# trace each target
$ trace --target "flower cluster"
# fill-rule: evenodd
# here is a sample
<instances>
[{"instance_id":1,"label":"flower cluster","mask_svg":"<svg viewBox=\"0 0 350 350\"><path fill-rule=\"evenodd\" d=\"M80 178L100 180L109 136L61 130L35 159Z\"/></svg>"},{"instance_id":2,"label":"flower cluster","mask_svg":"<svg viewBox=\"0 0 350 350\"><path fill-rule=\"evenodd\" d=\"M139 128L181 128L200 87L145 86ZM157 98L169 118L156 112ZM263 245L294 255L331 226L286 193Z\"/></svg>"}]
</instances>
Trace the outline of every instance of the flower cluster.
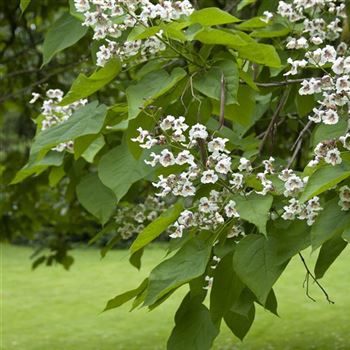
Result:
<instances>
[{"instance_id":1,"label":"flower cluster","mask_svg":"<svg viewBox=\"0 0 350 350\"><path fill-rule=\"evenodd\" d=\"M181 238L184 232L192 229L209 230L217 230L227 225L229 226L228 238L244 235L244 221L240 218L235 199L241 196L247 197L253 193L263 196L275 191L275 187L271 178L272 174L279 177L284 183L284 197L293 197L284 209L283 219L288 220L296 218L301 219L306 219L309 226L313 223L321 208L316 197L308 202L305 206L299 203L298 211L291 205L302 192L308 180L307 176L301 179L294 171L287 169L277 172L274 165L276 159L272 157L262 162L264 170L254 175L254 169L250 161L244 157L237 158L231 155L229 148L228 139L216 136L212 136L204 125L198 123L191 126L185 123L185 119L181 116L177 118L169 114L159 122L159 126L155 130L161 131L154 133L138 128L139 135L131 140L139 143L141 148L150 149L156 148L157 152L151 152L149 158L144 162L153 167L170 168L164 174L158 176L158 180L152 184L159 190L156 196L161 197L170 196L184 197L191 206L183 211L175 223L170 238ZM253 190L246 185L246 180L255 176L260 180L262 190ZM207 195L198 196L198 189L207 187Z\"/></svg>"},{"instance_id":2,"label":"flower cluster","mask_svg":"<svg viewBox=\"0 0 350 350\"><path fill-rule=\"evenodd\" d=\"M157 52L166 49L162 39L162 31L158 32L157 34L143 40L133 40L121 41L120 38L124 33L128 34L134 27L138 26L146 28L156 21L170 22L178 19L183 15L187 16L193 12L193 8L191 4L188 0L180 1L162 1L158 4L154 4L148 0L74 0L76 10L84 15L84 20L83 25L92 27L94 31L93 40L106 40L105 44L100 46L97 56L97 65L102 66L113 57L117 57L124 60L139 54L144 58Z\"/></svg>"},{"instance_id":3,"label":"flower cluster","mask_svg":"<svg viewBox=\"0 0 350 350\"><path fill-rule=\"evenodd\" d=\"M284 196L287 197L294 197L298 195L304 188L305 184L307 183L308 179L307 177L303 178L303 179L296 175L294 171L290 169L284 169L278 176L284 183L284 189L285 187Z\"/></svg>"},{"instance_id":4,"label":"flower cluster","mask_svg":"<svg viewBox=\"0 0 350 350\"><path fill-rule=\"evenodd\" d=\"M315 45L320 45L326 41L332 41L338 39L342 30L341 25L341 19L346 17L344 1L332 0L295 0L290 3L280 0L277 11L279 15L285 18L290 22L295 23L297 22L301 24L300 28L302 28L299 33L299 38L292 37L288 38L287 48L293 49L298 48L306 48L310 47L306 39L309 38L310 42ZM323 15L328 12L330 20L326 20L327 16Z\"/></svg>"},{"instance_id":5,"label":"flower cluster","mask_svg":"<svg viewBox=\"0 0 350 350\"><path fill-rule=\"evenodd\" d=\"M149 195L145 199L142 203L130 206L119 206L116 214L114 218L115 221L118 225L117 232L123 240L127 240L131 238L135 235L142 231L147 225L153 221L158 217L166 210L166 206L164 201L159 198Z\"/></svg>"},{"instance_id":6,"label":"flower cluster","mask_svg":"<svg viewBox=\"0 0 350 350\"><path fill-rule=\"evenodd\" d=\"M41 114L45 117L41 122L41 130L45 130L57 124L59 124L69 119L74 111L87 104L88 100L84 99L79 100L71 104L64 106L60 106L59 104L62 100L64 94L62 90L58 89L50 89L46 91L45 97L40 95L40 94L36 92L32 93L32 98L29 103L34 104L38 99L43 99L41 110ZM60 152L67 150L72 151L73 147L73 141L67 141L69 142L62 143L51 149Z\"/></svg>"},{"instance_id":7,"label":"flower cluster","mask_svg":"<svg viewBox=\"0 0 350 350\"><path fill-rule=\"evenodd\" d=\"M311 226L314 222L319 213L322 209L319 202L319 197L315 196L305 204L300 202L296 199L292 197L289 201L289 205L283 207L284 211L282 218L286 220L295 220L296 218L300 220L306 220L308 225Z\"/></svg>"},{"instance_id":8,"label":"flower cluster","mask_svg":"<svg viewBox=\"0 0 350 350\"><path fill-rule=\"evenodd\" d=\"M294 36L287 39L286 48L293 50L305 50L304 59L299 60L287 59L292 68L284 75L297 75L302 68L313 67L319 68L324 72L323 76L304 79L299 90L299 95L315 95L319 97L317 107L313 109L313 114L308 117L311 122L332 125L338 124L342 118L348 120L350 96L350 59L347 45L343 42L336 46L331 43L339 38L342 28L342 22L346 17L344 1L322 0L298 0L291 3L279 1L278 14L290 21L301 23L301 30L295 29ZM348 134L337 139L325 140L317 145L314 151L315 157L308 165L315 166L322 160L329 164L336 165L342 163L341 152L338 147L342 146L348 150Z\"/></svg>"}]
</instances>

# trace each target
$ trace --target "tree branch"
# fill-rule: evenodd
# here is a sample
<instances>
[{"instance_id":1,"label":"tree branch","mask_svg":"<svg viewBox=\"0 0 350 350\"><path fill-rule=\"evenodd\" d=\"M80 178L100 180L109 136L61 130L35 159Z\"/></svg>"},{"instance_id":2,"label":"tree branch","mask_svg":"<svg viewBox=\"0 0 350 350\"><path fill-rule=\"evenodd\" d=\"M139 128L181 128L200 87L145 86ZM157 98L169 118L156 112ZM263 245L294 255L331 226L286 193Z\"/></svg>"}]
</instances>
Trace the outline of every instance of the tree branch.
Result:
<instances>
[{"instance_id":1,"label":"tree branch","mask_svg":"<svg viewBox=\"0 0 350 350\"><path fill-rule=\"evenodd\" d=\"M267 129L259 148L259 154L261 155L262 152L265 144L272 130L274 125L279 117L279 115L284 106L288 99L289 93L289 89L287 89L282 96L278 104L274 114Z\"/></svg>"}]
</instances>

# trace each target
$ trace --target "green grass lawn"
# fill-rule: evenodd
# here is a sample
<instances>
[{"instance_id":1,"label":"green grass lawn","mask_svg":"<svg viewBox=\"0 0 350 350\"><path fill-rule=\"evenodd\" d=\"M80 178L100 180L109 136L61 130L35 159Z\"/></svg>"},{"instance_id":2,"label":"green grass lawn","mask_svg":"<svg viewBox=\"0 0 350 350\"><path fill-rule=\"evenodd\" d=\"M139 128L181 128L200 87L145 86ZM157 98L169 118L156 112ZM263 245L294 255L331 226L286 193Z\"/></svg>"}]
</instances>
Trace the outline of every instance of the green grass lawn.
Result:
<instances>
[{"instance_id":1,"label":"green grass lawn","mask_svg":"<svg viewBox=\"0 0 350 350\"><path fill-rule=\"evenodd\" d=\"M75 263L68 273L59 266L51 267L39 267L36 271L31 271L29 257L32 249L21 247L2 245L2 285L1 289L2 311L1 349L40 350L107 350L125 349L130 350L165 349L166 340L173 326L173 316L182 296L186 293L187 287L181 288L174 296L152 312L142 309L129 313L129 305L105 313L101 313L106 301L117 294L136 286L164 254L163 247L153 246L145 254L141 273L129 265L127 251L111 251L104 260L100 260L98 251L93 249L80 250L74 251ZM312 294L317 300L317 304L306 298L302 285L304 274L303 266L297 258L293 260L276 286L276 293L280 302L279 307L280 319L261 309L258 310L255 324L243 343L234 338L225 327L215 342L214 349L242 349L246 350L281 349L315 349L319 350L350 349L350 277L350 249L347 249L331 269L322 282L336 304L329 306L315 286L310 287Z\"/></svg>"}]
</instances>

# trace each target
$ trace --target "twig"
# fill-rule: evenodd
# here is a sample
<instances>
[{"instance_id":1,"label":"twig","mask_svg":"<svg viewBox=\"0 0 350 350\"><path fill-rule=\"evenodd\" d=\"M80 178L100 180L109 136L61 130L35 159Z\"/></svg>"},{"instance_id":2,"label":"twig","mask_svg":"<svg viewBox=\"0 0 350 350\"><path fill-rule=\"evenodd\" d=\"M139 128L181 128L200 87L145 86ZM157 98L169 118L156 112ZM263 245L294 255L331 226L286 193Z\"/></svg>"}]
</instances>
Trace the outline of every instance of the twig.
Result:
<instances>
[{"instance_id":1,"label":"twig","mask_svg":"<svg viewBox=\"0 0 350 350\"><path fill-rule=\"evenodd\" d=\"M295 148L301 139L308 130L312 124L313 123L310 119L308 122L300 133L297 139L293 145L292 148L292 150L295 149Z\"/></svg>"},{"instance_id":2,"label":"twig","mask_svg":"<svg viewBox=\"0 0 350 350\"><path fill-rule=\"evenodd\" d=\"M67 69L71 69L81 64L85 59L84 57L82 60L75 62L69 64L69 65L64 66L60 67L62 68L50 73L41 79L18 90L3 96L0 99L0 103L2 103L8 99L10 99L22 94L23 93L30 89L40 85L48 80L53 76L57 75L59 73L67 71Z\"/></svg>"},{"instance_id":3,"label":"twig","mask_svg":"<svg viewBox=\"0 0 350 350\"><path fill-rule=\"evenodd\" d=\"M303 284L303 288L306 288L306 294L308 298L314 302L316 302L316 300L310 295L309 290L309 278L310 276L308 272L307 272L305 276L305 278Z\"/></svg>"},{"instance_id":4,"label":"twig","mask_svg":"<svg viewBox=\"0 0 350 350\"><path fill-rule=\"evenodd\" d=\"M254 82L255 85L259 87L267 87L265 88L274 87L280 87L285 86L302 83L303 81L313 79L320 79L318 78L304 78L300 79L295 79L282 81L266 83L260 82ZM246 84L246 82L242 80L240 80L241 85L242 84Z\"/></svg>"},{"instance_id":5,"label":"twig","mask_svg":"<svg viewBox=\"0 0 350 350\"><path fill-rule=\"evenodd\" d=\"M306 270L307 274L307 276L305 280L304 283L305 285L305 281L308 283L308 280L310 276L312 279L317 285L319 287L326 298L326 299L330 304L334 304L334 302L330 299L328 294L321 284L320 284L316 278L312 273L307 265L305 260L302 254L300 253L298 253L301 260ZM310 299L311 297L311 300L315 301L313 298L308 295L308 286L307 289L307 294Z\"/></svg>"},{"instance_id":6,"label":"twig","mask_svg":"<svg viewBox=\"0 0 350 350\"><path fill-rule=\"evenodd\" d=\"M262 140L259 149L259 154L261 154L265 144L272 130L272 129L278 118L280 113L284 106L287 101L289 94L289 89L287 89L284 93L280 100L273 116L270 123Z\"/></svg>"},{"instance_id":7,"label":"twig","mask_svg":"<svg viewBox=\"0 0 350 350\"><path fill-rule=\"evenodd\" d=\"M297 144L297 145L289 162L288 161L287 169L291 167L291 166L295 160L301 148L302 143L302 139L300 139Z\"/></svg>"},{"instance_id":8,"label":"twig","mask_svg":"<svg viewBox=\"0 0 350 350\"><path fill-rule=\"evenodd\" d=\"M221 87L220 102L220 106L219 125L219 130L224 126L225 116L225 105L226 101L225 90L225 78L223 73L222 72L221 79Z\"/></svg>"}]
</instances>

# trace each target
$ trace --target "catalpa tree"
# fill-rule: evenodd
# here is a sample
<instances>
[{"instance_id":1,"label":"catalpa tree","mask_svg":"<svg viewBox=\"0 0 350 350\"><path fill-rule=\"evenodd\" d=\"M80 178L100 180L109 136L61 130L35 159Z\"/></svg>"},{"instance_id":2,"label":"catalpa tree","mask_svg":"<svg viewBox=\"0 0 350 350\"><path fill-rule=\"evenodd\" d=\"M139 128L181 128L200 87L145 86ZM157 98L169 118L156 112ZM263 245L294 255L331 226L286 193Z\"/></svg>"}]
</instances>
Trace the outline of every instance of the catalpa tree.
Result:
<instances>
[{"instance_id":1,"label":"catalpa tree","mask_svg":"<svg viewBox=\"0 0 350 350\"><path fill-rule=\"evenodd\" d=\"M175 316L175 325L168 341L168 349L210 349L223 321L242 340L254 321L255 307L260 306L277 315L277 300L272 288L293 257L297 256L305 266L307 295L312 299L307 286L312 281L322 290L326 299L332 301L319 281L350 240L350 135L349 131L350 61L347 39L347 3L335 0L255 1L228 2L221 6L210 2L129 0L73 0L67 10L48 30L42 49L44 66L61 51L87 37L91 41L84 68L89 74L81 73L66 93L52 86L46 91L34 92L31 102L40 105L41 113L36 119L37 133L33 142L28 163L16 176L12 183L24 182L27 177L47 172L54 184L66 179L70 193L74 189L77 199L104 227L92 241L108 232L114 232L103 253L122 239L134 238L130 250L130 263L140 269L144 249L162 233L169 237L168 254L136 288L115 297L106 304L107 311L132 300L132 309L142 306L152 310L172 296L178 288L187 285L188 291ZM309 247L320 250L314 270L307 265L301 252ZM30 2L22 0L23 11Z\"/></svg>"}]
</instances>

